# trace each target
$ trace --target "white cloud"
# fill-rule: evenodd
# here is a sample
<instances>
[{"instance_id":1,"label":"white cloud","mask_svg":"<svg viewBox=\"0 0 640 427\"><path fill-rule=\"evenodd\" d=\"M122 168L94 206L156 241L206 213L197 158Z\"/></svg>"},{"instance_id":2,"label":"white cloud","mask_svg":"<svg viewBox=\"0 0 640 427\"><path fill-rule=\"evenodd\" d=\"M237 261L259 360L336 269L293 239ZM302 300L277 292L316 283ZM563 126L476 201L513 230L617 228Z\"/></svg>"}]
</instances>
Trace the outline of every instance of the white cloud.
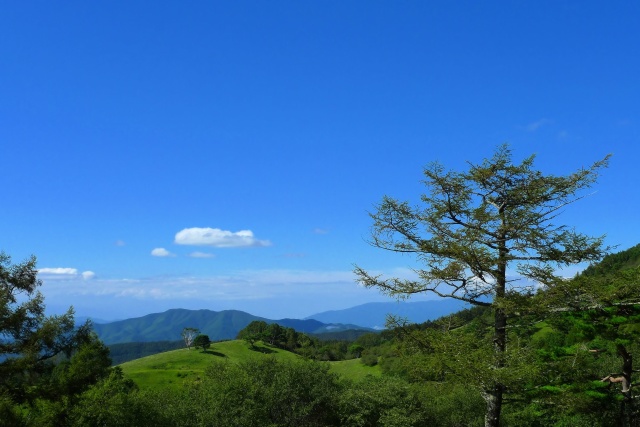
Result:
<instances>
[{"instance_id":1,"label":"white cloud","mask_svg":"<svg viewBox=\"0 0 640 427\"><path fill-rule=\"evenodd\" d=\"M153 256L160 257L171 257L176 256L164 248L155 248L151 251L151 255Z\"/></svg>"},{"instance_id":2,"label":"white cloud","mask_svg":"<svg viewBox=\"0 0 640 427\"><path fill-rule=\"evenodd\" d=\"M76 275L78 274L78 270L74 268L43 268L38 270L39 274L58 275Z\"/></svg>"},{"instance_id":3,"label":"white cloud","mask_svg":"<svg viewBox=\"0 0 640 427\"><path fill-rule=\"evenodd\" d=\"M115 243L115 245L121 247L126 245L126 242L122 240L117 240Z\"/></svg>"},{"instance_id":4,"label":"white cloud","mask_svg":"<svg viewBox=\"0 0 640 427\"><path fill-rule=\"evenodd\" d=\"M316 234L327 234L329 231L326 229L320 228L316 228L312 231Z\"/></svg>"},{"instance_id":5,"label":"white cloud","mask_svg":"<svg viewBox=\"0 0 640 427\"><path fill-rule=\"evenodd\" d=\"M46 280L67 281L72 281L81 278L85 280L93 279L96 275L93 271L88 270L80 273L77 268L63 268L60 267L56 268L42 268L38 270L40 277Z\"/></svg>"},{"instance_id":6,"label":"white cloud","mask_svg":"<svg viewBox=\"0 0 640 427\"><path fill-rule=\"evenodd\" d=\"M186 228L176 233L174 243L182 245L205 246L221 247L219 248L230 247L239 247L268 246L272 244L266 240L259 240L255 238L251 230L243 230L235 232L228 231L215 228L201 228L195 227L193 228Z\"/></svg>"},{"instance_id":7,"label":"white cloud","mask_svg":"<svg viewBox=\"0 0 640 427\"><path fill-rule=\"evenodd\" d=\"M189 254L188 256L194 258L214 258L215 256L214 254L196 251Z\"/></svg>"},{"instance_id":8,"label":"white cloud","mask_svg":"<svg viewBox=\"0 0 640 427\"><path fill-rule=\"evenodd\" d=\"M82 276L84 280L89 280L95 277L97 275L92 271L85 271L81 273Z\"/></svg>"}]
</instances>

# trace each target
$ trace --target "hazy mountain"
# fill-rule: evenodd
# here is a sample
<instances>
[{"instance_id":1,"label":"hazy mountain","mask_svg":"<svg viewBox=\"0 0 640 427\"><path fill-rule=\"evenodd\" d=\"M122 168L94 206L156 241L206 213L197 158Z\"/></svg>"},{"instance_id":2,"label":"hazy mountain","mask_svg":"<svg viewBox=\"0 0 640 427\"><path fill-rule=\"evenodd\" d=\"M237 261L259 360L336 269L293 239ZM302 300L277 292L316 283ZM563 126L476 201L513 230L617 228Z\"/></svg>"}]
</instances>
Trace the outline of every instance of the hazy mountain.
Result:
<instances>
[{"instance_id":1,"label":"hazy mountain","mask_svg":"<svg viewBox=\"0 0 640 427\"><path fill-rule=\"evenodd\" d=\"M383 328L385 324L387 315L391 314L409 319L409 321L416 323L421 323L429 320L433 320L448 314L456 312L469 307L465 303L451 299L416 302L378 302L365 304L346 309L323 312L306 317L305 319L314 319L326 323L355 324L365 327L379 329Z\"/></svg>"},{"instance_id":2,"label":"hazy mountain","mask_svg":"<svg viewBox=\"0 0 640 427\"><path fill-rule=\"evenodd\" d=\"M300 332L314 333L331 332L352 329L365 329L354 325L339 325L327 324L314 319L286 319L272 320L252 315L248 313L236 310L227 310L218 312L207 310L172 309L165 312L150 314L145 316L101 324L95 323L93 328L101 340L107 344L134 342L172 341L180 339L183 328L188 327L196 328L213 340L234 339L240 331L255 319L269 323L277 323L285 327L290 327Z\"/></svg>"},{"instance_id":3,"label":"hazy mountain","mask_svg":"<svg viewBox=\"0 0 640 427\"><path fill-rule=\"evenodd\" d=\"M115 320L107 320L86 316L74 316L75 323L78 325L84 324L87 320L92 320L90 321L94 324L102 324L112 322Z\"/></svg>"}]
</instances>

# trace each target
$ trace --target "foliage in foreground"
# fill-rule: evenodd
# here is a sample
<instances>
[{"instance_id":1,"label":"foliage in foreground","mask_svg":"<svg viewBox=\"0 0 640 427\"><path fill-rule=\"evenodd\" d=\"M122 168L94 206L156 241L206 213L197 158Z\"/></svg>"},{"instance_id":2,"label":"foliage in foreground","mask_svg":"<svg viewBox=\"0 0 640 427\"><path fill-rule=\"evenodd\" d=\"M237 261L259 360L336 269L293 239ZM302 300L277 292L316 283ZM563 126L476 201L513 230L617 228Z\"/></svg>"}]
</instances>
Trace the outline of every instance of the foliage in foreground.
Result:
<instances>
[{"instance_id":1,"label":"foliage in foreground","mask_svg":"<svg viewBox=\"0 0 640 427\"><path fill-rule=\"evenodd\" d=\"M76 329L72 309L62 316L45 316L44 296L37 290L42 283L37 278L36 261L34 257L22 263L12 264L9 256L0 252L0 421L13 425L25 423L48 425L64 425L71 407L76 403L80 395L109 374L111 364L108 349L91 331L91 324L87 323Z\"/></svg>"},{"instance_id":2,"label":"foliage in foreground","mask_svg":"<svg viewBox=\"0 0 640 427\"><path fill-rule=\"evenodd\" d=\"M90 425L113 426L131 425L142 426L295 426L408 426L467 426L480 425L482 421L482 400L479 395L471 394L464 388L441 385L425 388L399 378L369 377L359 382L346 381L331 373L326 363L300 360L292 362L284 362L270 357L236 363L216 360L198 380L178 389L162 389L138 390L117 371L82 395L66 421L55 425L82 426ZM46 417L40 416L37 425L54 425L44 421ZM36 425L26 421L25 425Z\"/></svg>"},{"instance_id":3,"label":"foliage in foreground","mask_svg":"<svg viewBox=\"0 0 640 427\"><path fill-rule=\"evenodd\" d=\"M348 362L365 368L369 355L384 376L358 376L356 382L335 374L328 363L305 360L285 350L237 341L216 345L213 351L178 350L149 358L154 379L166 371L173 379L184 370L199 367L197 374L178 377L176 383L139 388L118 368L109 368L108 350L96 337L73 349L69 358L53 358L42 372L29 371L29 381L21 383L30 398L20 401L6 392L0 396L0 424L16 426L211 426L482 426L485 403L479 391L469 385L471 374L476 382L499 375L508 395L502 415L502 426L596 426L635 425L636 419L618 384L600 381L606 375L611 378L622 362L618 349L622 346L628 354L638 354L637 335L640 328L640 305L632 303L640 288L640 269L634 269L597 277L587 276L559 283L534 297L553 310L542 313L528 312L512 320L506 361L511 369L492 373L483 372L483 359L492 355L485 343L492 332L492 308L477 307L426 324L397 327L394 332L364 335L348 346L348 351L362 356ZM177 354L190 356L188 362L170 359ZM126 365L141 365L144 359Z\"/></svg>"}]
</instances>

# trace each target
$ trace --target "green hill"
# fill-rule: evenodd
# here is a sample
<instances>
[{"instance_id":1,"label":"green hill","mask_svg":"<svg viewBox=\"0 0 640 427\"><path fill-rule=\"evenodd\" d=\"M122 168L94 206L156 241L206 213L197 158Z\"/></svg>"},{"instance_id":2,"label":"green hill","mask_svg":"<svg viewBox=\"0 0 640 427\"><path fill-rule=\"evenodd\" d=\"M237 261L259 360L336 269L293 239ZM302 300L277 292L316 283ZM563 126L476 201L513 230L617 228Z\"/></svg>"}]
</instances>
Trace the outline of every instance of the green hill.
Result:
<instances>
[{"instance_id":1,"label":"green hill","mask_svg":"<svg viewBox=\"0 0 640 427\"><path fill-rule=\"evenodd\" d=\"M207 353L197 349L178 349L145 357L124 363L119 365L127 377L131 378L141 389L181 387L186 381L197 380L204 370L215 360L227 360L231 363L240 363L251 358L274 357L282 361L296 360L301 357L288 351L262 345L257 345L255 349L251 349L245 341L237 340L214 343ZM380 367L368 367L363 365L356 359L339 362L317 362L321 363L330 363L331 369L341 376L356 380L364 378L367 374L380 375Z\"/></svg>"}]
</instances>

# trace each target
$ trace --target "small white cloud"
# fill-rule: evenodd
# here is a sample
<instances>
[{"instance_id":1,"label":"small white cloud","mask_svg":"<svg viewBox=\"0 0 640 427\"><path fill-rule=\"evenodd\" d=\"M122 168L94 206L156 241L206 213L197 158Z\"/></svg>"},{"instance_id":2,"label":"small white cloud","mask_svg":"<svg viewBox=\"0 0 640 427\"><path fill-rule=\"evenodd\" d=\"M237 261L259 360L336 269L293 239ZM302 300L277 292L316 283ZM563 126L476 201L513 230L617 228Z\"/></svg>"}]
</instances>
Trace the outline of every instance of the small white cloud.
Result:
<instances>
[{"instance_id":1,"label":"small white cloud","mask_svg":"<svg viewBox=\"0 0 640 427\"><path fill-rule=\"evenodd\" d=\"M205 246L220 247L240 247L267 246L272 245L268 240L259 240L255 238L251 230L243 230L235 232L228 231L215 228L201 228L196 227L192 228L185 228L176 234L174 242L181 245Z\"/></svg>"},{"instance_id":2,"label":"small white cloud","mask_svg":"<svg viewBox=\"0 0 640 427\"><path fill-rule=\"evenodd\" d=\"M316 234L327 234L329 230L321 228L316 228L312 231Z\"/></svg>"},{"instance_id":3,"label":"small white cloud","mask_svg":"<svg viewBox=\"0 0 640 427\"><path fill-rule=\"evenodd\" d=\"M125 244L127 243L122 240L117 240L115 243L115 245L121 247L127 245Z\"/></svg>"},{"instance_id":4,"label":"small white cloud","mask_svg":"<svg viewBox=\"0 0 640 427\"><path fill-rule=\"evenodd\" d=\"M214 254L196 251L189 254L188 256L194 258L214 258L215 256Z\"/></svg>"},{"instance_id":5,"label":"small white cloud","mask_svg":"<svg viewBox=\"0 0 640 427\"><path fill-rule=\"evenodd\" d=\"M78 270L74 268L43 268L38 270L39 274L61 275L76 275L78 274Z\"/></svg>"},{"instance_id":6,"label":"small white cloud","mask_svg":"<svg viewBox=\"0 0 640 427\"><path fill-rule=\"evenodd\" d=\"M85 271L81 273L83 279L88 280L89 280L95 277L96 274L94 272L90 271Z\"/></svg>"},{"instance_id":7,"label":"small white cloud","mask_svg":"<svg viewBox=\"0 0 640 427\"><path fill-rule=\"evenodd\" d=\"M160 257L171 257L176 256L164 248L155 248L151 251L151 255L153 256Z\"/></svg>"}]
</instances>

